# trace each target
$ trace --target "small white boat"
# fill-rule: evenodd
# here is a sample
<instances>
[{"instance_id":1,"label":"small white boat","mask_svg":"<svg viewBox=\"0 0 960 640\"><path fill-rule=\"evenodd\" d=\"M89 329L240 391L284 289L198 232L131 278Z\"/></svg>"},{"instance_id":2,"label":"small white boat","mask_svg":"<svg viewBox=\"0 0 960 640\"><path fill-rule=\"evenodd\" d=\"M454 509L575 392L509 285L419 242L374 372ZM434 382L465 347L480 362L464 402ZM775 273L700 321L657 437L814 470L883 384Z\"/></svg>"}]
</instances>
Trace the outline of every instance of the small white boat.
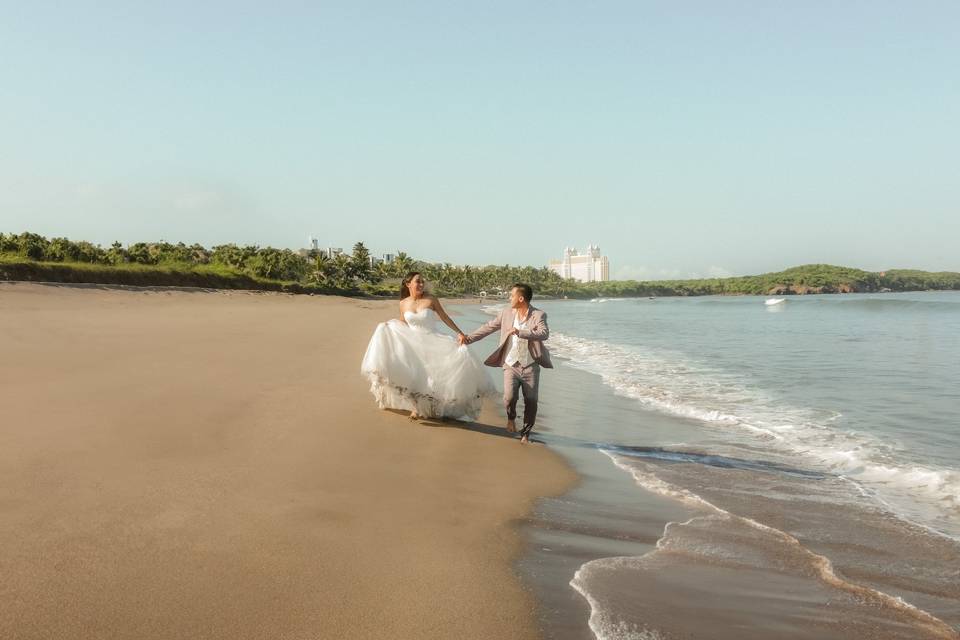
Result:
<instances>
[{"instance_id":1,"label":"small white boat","mask_svg":"<svg viewBox=\"0 0 960 640\"><path fill-rule=\"evenodd\" d=\"M764 304L767 306L772 306L782 304L786 302L786 298L771 298L765 300Z\"/></svg>"}]
</instances>

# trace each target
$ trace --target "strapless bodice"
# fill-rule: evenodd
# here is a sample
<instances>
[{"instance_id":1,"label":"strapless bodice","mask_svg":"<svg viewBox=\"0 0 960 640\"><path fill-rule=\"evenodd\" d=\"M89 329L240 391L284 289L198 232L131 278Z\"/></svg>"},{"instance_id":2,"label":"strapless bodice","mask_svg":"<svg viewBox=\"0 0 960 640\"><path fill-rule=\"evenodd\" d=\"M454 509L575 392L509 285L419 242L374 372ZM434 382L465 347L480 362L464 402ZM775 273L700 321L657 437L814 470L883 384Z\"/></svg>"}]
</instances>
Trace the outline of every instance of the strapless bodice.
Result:
<instances>
[{"instance_id":1,"label":"strapless bodice","mask_svg":"<svg viewBox=\"0 0 960 640\"><path fill-rule=\"evenodd\" d=\"M408 311L404 312L404 318L409 326L415 328L430 331L434 330L437 318L435 313L431 308L426 308L419 311Z\"/></svg>"}]
</instances>

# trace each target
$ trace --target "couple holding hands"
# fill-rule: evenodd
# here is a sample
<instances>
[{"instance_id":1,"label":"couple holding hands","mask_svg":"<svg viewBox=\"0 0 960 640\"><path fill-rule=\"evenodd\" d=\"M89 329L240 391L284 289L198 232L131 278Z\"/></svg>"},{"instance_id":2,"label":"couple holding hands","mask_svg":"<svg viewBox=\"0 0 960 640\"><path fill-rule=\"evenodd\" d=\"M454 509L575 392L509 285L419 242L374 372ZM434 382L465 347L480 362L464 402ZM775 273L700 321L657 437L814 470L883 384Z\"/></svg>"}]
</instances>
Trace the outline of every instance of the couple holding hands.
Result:
<instances>
[{"instance_id":1,"label":"couple holding hands","mask_svg":"<svg viewBox=\"0 0 960 640\"><path fill-rule=\"evenodd\" d=\"M511 288L509 306L500 311L497 316L468 335L463 333L446 313L438 299L425 292L425 281L420 273L412 272L404 278L401 287L400 317L378 325L370 341L361 365L361 373L371 381L371 390L380 408L408 410L411 418L448 418L476 420L481 409L483 397L494 394L495 389L483 365L502 369L504 378L504 404L507 416L506 429L516 433L517 404L520 392L524 399L524 410L520 435L521 442L528 443L537 415L539 381L541 368L552 368L549 352L543 343L549 336L546 313L530 305L533 293L529 285L518 283ZM482 363L465 347L500 329L499 347ZM437 329L438 318L456 334L456 339Z\"/></svg>"}]
</instances>

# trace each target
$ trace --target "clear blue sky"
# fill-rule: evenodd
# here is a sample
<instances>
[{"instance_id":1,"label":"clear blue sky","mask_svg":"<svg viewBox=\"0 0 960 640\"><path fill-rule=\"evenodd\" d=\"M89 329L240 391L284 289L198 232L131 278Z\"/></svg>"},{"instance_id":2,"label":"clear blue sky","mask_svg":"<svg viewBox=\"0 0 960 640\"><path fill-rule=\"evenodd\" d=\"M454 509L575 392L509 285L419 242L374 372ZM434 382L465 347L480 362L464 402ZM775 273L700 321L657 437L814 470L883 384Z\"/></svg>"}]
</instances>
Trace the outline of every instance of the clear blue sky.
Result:
<instances>
[{"instance_id":1,"label":"clear blue sky","mask_svg":"<svg viewBox=\"0 0 960 640\"><path fill-rule=\"evenodd\" d=\"M104 243L162 239L209 245L231 242L299 248L312 233L324 243L347 248L361 239L376 253L400 249L423 259L474 264L503 263L543 265L568 245L600 244L617 278L756 273L815 261L877 269L896 267L960 270L960 6L959 2L585 2L359 3L168 2L4 3L0 19L0 231L30 231Z\"/></svg>"}]
</instances>

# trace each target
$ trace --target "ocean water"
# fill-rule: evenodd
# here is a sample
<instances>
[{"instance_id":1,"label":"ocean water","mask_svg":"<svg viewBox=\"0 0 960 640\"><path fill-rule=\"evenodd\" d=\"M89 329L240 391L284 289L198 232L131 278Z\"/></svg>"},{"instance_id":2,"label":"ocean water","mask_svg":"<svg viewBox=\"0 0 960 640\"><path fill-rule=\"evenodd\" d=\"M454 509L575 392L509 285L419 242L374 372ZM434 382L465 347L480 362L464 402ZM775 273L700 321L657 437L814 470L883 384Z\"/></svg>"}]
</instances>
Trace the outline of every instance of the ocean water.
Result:
<instances>
[{"instance_id":1,"label":"ocean water","mask_svg":"<svg viewBox=\"0 0 960 640\"><path fill-rule=\"evenodd\" d=\"M548 637L647 638L892 638L957 637L960 626L960 292L923 292L791 297L774 306L757 297L716 297L534 302L549 313L550 346L559 367L542 376L539 438L569 459L584 481L567 496L543 501L529 525L530 551L518 566L542 600L541 622ZM467 327L497 309L493 306L467 312Z\"/></svg>"}]
</instances>

